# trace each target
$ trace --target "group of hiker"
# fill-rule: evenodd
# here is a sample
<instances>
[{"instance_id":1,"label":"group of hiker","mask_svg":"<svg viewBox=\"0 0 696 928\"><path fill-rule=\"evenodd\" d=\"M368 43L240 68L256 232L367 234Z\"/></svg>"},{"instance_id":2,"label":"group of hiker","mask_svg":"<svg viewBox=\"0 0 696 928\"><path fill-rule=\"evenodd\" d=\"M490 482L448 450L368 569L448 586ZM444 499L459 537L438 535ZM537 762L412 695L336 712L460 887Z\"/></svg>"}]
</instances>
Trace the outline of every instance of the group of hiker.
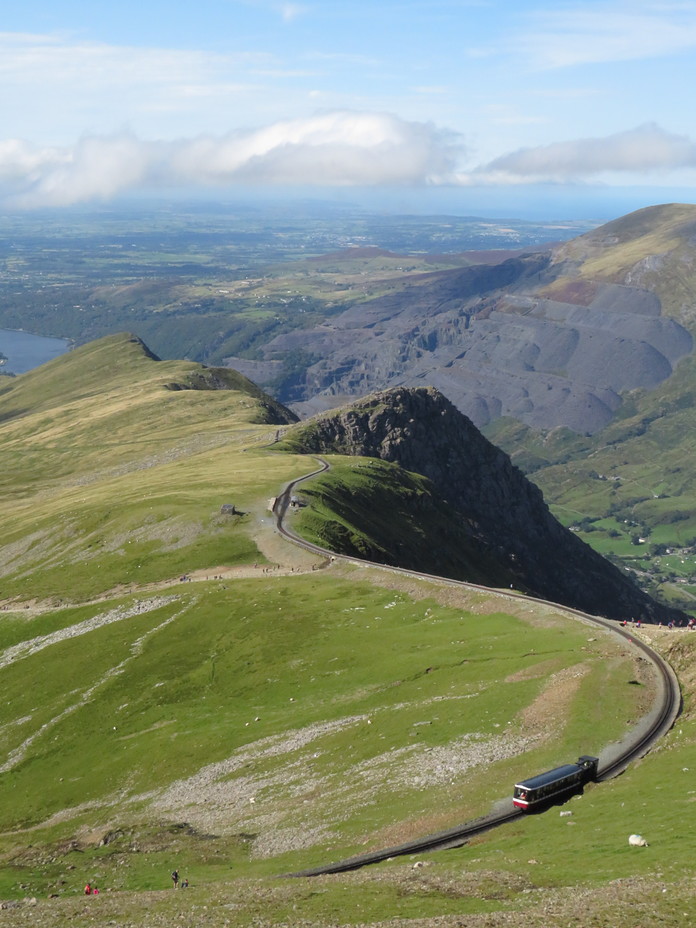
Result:
<instances>
[{"instance_id":1,"label":"group of hiker","mask_svg":"<svg viewBox=\"0 0 696 928\"><path fill-rule=\"evenodd\" d=\"M176 869L171 872L171 877L174 889L183 888L188 888L189 882L187 877L180 881L179 877L179 873ZM98 895L100 891L95 884L93 886L91 882L87 882L84 888L84 895L88 896L91 895Z\"/></svg>"},{"instance_id":2,"label":"group of hiker","mask_svg":"<svg viewBox=\"0 0 696 928\"><path fill-rule=\"evenodd\" d=\"M180 883L178 870L174 869L171 874L171 878L173 883L173 888L176 889L180 887L183 888L188 888L189 882L187 878L184 878Z\"/></svg>"},{"instance_id":3,"label":"group of hiker","mask_svg":"<svg viewBox=\"0 0 696 928\"><path fill-rule=\"evenodd\" d=\"M666 623L666 627L671 630L677 628L686 628L690 630L696 630L696 618L691 617L686 623L677 621L671 619ZM629 624L634 627L639 628L643 627L640 619L636 619L628 620L624 619L619 623L623 627L627 627ZM660 627L665 627L664 623L660 620L657 624Z\"/></svg>"}]
</instances>

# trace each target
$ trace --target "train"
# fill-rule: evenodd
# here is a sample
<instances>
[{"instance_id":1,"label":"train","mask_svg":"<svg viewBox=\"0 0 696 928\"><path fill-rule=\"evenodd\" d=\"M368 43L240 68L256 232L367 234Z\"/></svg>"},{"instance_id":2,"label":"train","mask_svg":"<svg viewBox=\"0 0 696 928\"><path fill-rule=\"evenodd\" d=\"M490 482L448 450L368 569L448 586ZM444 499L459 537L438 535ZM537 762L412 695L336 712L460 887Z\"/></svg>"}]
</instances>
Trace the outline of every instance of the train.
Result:
<instances>
[{"instance_id":1,"label":"train","mask_svg":"<svg viewBox=\"0 0 696 928\"><path fill-rule=\"evenodd\" d=\"M564 765L514 784L513 806L525 810L531 810L548 804L558 799L580 791L586 783L596 779L599 759L588 755L582 755L576 763Z\"/></svg>"}]
</instances>

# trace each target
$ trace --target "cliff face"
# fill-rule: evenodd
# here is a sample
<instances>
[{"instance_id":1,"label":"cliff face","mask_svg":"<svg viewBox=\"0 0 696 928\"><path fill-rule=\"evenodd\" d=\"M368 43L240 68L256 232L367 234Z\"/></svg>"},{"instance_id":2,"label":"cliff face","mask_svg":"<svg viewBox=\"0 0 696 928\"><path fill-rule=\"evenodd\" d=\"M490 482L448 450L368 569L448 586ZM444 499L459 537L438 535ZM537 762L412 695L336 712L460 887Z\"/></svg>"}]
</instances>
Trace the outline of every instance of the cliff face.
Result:
<instances>
[{"instance_id":1,"label":"cliff face","mask_svg":"<svg viewBox=\"0 0 696 928\"><path fill-rule=\"evenodd\" d=\"M467 538L479 546L489 563L493 560L499 565L498 577L503 573L513 578L517 587L547 599L611 618L640 618L647 622L677 614L657 604L618 570L559 523L550 512L539 489L529 482L502 451L491 444L455 406L434 388L399 388L371 395L349 407L323 414L296 428L291 434L292 447L315 453L333 453L380 458L428 478L438 496L455 516ZM429 543L436 549L441 539L432 538ZM452 551L447 551L443 561L451 561ZM464 568L458 579L467 579ZM412 563L400 566L420 567Z\"/></svg>"}]
</instances>

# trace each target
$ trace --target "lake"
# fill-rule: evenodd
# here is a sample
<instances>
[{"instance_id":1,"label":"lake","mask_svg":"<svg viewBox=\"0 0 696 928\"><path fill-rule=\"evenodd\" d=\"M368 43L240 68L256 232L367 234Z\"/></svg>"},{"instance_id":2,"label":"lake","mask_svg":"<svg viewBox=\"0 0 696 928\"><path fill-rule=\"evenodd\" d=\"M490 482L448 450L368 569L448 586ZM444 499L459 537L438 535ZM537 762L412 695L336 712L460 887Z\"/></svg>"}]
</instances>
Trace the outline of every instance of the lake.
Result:
<instances>
[{"instance_id":1,"label":"lake","mask_svg":"<svg viewBox=\"0 0 696 928\"><path fill-rule=\"evenodd\" d=\"M0 329L0 354L5 355L8 359L0 368L5 371L20 374L39 366L66 352L70 344L67 339L34 335L26 332Z\"/></svg>"}]
</instances>

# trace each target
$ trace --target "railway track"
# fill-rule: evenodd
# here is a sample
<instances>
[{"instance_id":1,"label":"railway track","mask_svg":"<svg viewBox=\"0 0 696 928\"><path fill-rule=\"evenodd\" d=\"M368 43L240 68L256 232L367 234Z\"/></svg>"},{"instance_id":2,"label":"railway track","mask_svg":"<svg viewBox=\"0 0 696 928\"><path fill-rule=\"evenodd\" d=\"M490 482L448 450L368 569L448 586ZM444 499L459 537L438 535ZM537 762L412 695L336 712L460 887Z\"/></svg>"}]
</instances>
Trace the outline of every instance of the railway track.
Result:
<instances>
[{"instance_id":1,"label":"railway track","mask_svg":"<svg viewBox=\"0 0 696 928\"><path fill-rule=\"evenodd\" d=\"M652 665L658 681L658 694L651 709L635 729L631 738L623 743L618 753L599 767L597 782L603 782L619 775L635 760L645 755L655 743L671 729L681 709L681 693L676 675L669 663L644 642L635 638L628 628L624 629L612 621L561 605L554 604L565 613L606 629L625 640L627 644L640 652L640 656ZM488 815L447 830L424 836L415 840L288 875L292 877L315 876L349 871L398 856L460 847L476 835L523 817L527 814L513 806L511 798L508 805ZM278 497L274 509L278 531L288 540L331 561L339 560L467 589L482 591L502 597L547 605L547 601L513 591L505 591L408 569L390 566L336 553L303 539L284 523L293 492L298 485L328 470L330 466L323 458L316 458L320 465L317 469L290 482Z\"/></svg>"}]
</instances>

